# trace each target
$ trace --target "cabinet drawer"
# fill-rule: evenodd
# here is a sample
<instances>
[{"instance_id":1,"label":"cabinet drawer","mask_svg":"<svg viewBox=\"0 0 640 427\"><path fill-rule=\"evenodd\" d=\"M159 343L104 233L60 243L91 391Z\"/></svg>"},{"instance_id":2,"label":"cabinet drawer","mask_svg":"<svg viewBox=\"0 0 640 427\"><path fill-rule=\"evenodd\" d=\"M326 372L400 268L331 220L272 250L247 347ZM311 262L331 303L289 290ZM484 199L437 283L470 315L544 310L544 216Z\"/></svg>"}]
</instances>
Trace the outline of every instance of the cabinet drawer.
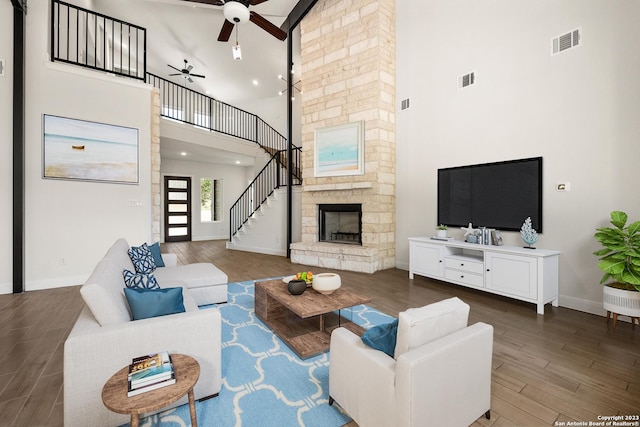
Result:
<instances>
[{"instance_id":1,"label":"cabinet drawer","mask_svg":"<svg viewBox=\"0 0 640 427\"><path fill-rule=\"evenodd\" d=\"M453 282L464 284L464 285L479 288L484 288L484 276L480 274L476 274L457 270L449 269L445 269L445 276L446 280Z\"/></svg>"},{"instance_id":2,"label":"cabinet drawer","mask_svg":"<svg viewBox=\"0 0 640 427\"><path fill-rule=\"evenodd\" d=\"M465 272L480 274L484 274L484 265L482 262L472 261L467 259L463 259L455 257L445 257L445 268L450 269L454 269L459 270Z\"/></svg>"}]
</instances>

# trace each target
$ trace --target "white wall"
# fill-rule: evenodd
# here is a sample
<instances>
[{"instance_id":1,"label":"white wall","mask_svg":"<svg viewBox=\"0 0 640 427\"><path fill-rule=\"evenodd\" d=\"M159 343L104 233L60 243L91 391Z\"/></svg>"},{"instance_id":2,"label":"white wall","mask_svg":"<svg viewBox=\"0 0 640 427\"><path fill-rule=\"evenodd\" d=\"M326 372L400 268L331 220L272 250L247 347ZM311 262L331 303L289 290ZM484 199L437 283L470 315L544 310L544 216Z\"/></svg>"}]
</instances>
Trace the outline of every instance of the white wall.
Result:
<instances>
[{"instance_id":1,"label":"white wall","mask_svg":"<svg viewBox=\"0 0 640 427\"><path fill-rule=\"evenodd\" d=\"M0 147L0 193L0 236L3 236L0 245L0 294L12 292L12 260L13 254L12 221L12 170L13 116L12 112L13 106L13 9L11 2L2 1L0 6L0 59L4 59L4 77L0 77L0 139L2 143Z\"/></svg>"},{"instance_id":2,"label":"white wall","mask_svg":"<svg viewBox=\"0 0 640 427\"><path fill-rule=\"evenodd\" d=\"M196 241L201 240L229 239L229 210L248 185L250 181L247 176L248 171L252 172L253 168L220 164L185 161L170 159L163 159L161 165L161 174L163 175L192 177L192 240ZM213 222L201 222L200 209L200 178L209 178L223 181L223 197L222 220ZM164 229L162 235L164 240Z\"/></svg>"},{"instance_id":3,"label":"white wall","mask_svg":"<svg viewBox=\"0 0 640 427\"><path fill-rule=\"evenodd\" d=\"M25 289L30 290L79 284L88 276L97 262L117 237L124 237L133 243L141 243L151 236L150 215L150 91L145 85L48 61L49 2L30 2L26 22L26 143L25 184L26 188L25 219ZM137 128L139 133L140 184L128 185L42 179L42 120L43 114L48 114ZM2 173L6 176L0 189L4 201L0 216L4 228L10 226L11 192L11 167L2 167ZM8 142L12 133L3 121L11 122L11 102L4 89L10 87L10 80L6 77L0 80L3 91L0 102L2 126L0 131ZM3 264L11 259L11 232L7 229L0 254ZM0 9L3 28L12 28L10 2L3 2ZM0 45L0 56L11 57L6 45L11 46L13 39L9 30L3 30L4 38ZM7 266L2 272L0 293L8 293L12 290L5 281L11 274L11 267ZM2 162L11 163L12 150L9 143L3 145ZM142 201L142 207L129 207L129 201Z\"/></svg>"},{"instance_id":4,"label":"white wall","mask_svg":"<svg viewBox=\"0 0 640 427\"><path fill-rule=\"evenodd\" d=\"M596 227L607 225L610 211L623 209L635 220L640 219L640 198L633 193L638 177L637 160L640 156L640 78L640 58L638 54L640 2L629 0L618 1L546 0L531 2L501 0L479 2L471 0L433 0L424 2L397 2L397 101L410 97L412 107L397 114L397 266L408 269L408 236L432 235L436 225L436 172L438 168L538 156L543 156L543 209L544 232L536 246L562 251L560 266L560 305L601 314L602 291L598 283L601 277L593 251L599 247L592 237ZM550 57L550 39L582 26L582 46ZM457 91L456 77L475 70L477 85ZM507 244L522 245L518 232L504 233ZM554 191L555 183L571 182L571 192L562 193ZM461 231L451 230L450 234L460 238Z\"/></svg>"}]
</instances>

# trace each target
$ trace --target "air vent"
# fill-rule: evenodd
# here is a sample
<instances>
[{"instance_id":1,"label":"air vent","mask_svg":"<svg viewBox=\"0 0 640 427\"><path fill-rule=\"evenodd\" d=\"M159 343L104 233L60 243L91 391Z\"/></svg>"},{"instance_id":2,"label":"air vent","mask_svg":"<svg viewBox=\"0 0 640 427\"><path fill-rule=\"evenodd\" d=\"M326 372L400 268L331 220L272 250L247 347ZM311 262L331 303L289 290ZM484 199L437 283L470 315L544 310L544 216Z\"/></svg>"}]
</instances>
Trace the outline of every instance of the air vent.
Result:
<instances>
[{"instance_id":1,"label":"air vent","mask_svg":"<svg viewBox=\"0 0 640 427\"><path fill-rule=\"evenodd\" d=\"M409 108L410 106L410 99L408 98L401 101L401 110L405 110Z\"/></svg>"},{"instance_id":2,"label":"air vent","mask_svg":"<svg viewBox=\"0 0 640 427\"><path fill-rule=\"evenodd\" d=\"M475 82L475 72L471 72L462 76L458 77L458 89L461 89L469 86L474 84Z\"/></svg>"},{"instance_id":3,"label":"air vent","mask_svg":"<svg viewBox=\"0 0 640 427\"><path fill-rule=\"evenodd\" d=\"M581 27L574 30L551 39L551 54L552 56L572 48L580 45L581 39Z\"/></svg>"}]
</instances>

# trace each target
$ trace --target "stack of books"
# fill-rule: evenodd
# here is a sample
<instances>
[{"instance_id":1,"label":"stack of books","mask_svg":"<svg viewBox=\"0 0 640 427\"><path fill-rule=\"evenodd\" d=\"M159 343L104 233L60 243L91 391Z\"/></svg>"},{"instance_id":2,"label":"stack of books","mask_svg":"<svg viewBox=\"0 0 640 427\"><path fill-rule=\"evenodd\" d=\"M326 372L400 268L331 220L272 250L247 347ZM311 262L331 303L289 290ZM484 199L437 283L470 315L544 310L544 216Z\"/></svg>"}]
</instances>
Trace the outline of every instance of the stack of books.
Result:
<instances>
[{"instance_id":1,"label":"stack of books","mask_svg":"<svg viewBox=\"0 0 640 427\"><path fill-rule=\"evenodd\" d=\"M176 383L175 374L169 353L165 351L154 354L134 358L129 368L128 381L128 397L134 396L149 391L170 385Z\"/></svg>"}]
</instances>

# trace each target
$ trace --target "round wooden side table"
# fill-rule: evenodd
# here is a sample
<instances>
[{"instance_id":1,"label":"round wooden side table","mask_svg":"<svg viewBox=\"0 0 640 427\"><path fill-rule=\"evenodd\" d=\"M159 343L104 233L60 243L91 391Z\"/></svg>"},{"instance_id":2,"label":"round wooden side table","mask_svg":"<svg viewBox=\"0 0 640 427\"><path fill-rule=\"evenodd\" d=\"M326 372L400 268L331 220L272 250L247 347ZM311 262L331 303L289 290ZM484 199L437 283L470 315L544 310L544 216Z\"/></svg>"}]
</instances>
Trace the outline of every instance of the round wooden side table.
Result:
<instances>
[{"instance_id":1,"label":"round wooden side table","mask_svg":"<svg viewBox=\"0 0 640 427\"><path fill-rule=\"evenodd\" d=\"M198 362L190 356L179 354L171 354L171 357L176 378L176 383L171 385L130 397L127 396L128 386L127 378L129 366L124 367L112 376L105 384L102 391L102 399L105 406L113 412L131 415L131 427L138 427L140 414L146 413L160 409L177 401L186 394L188 395L191 423L193 427L197 427L197 421L193 389L200 375L200 368Z\"/></svg>"}]
</instances>

